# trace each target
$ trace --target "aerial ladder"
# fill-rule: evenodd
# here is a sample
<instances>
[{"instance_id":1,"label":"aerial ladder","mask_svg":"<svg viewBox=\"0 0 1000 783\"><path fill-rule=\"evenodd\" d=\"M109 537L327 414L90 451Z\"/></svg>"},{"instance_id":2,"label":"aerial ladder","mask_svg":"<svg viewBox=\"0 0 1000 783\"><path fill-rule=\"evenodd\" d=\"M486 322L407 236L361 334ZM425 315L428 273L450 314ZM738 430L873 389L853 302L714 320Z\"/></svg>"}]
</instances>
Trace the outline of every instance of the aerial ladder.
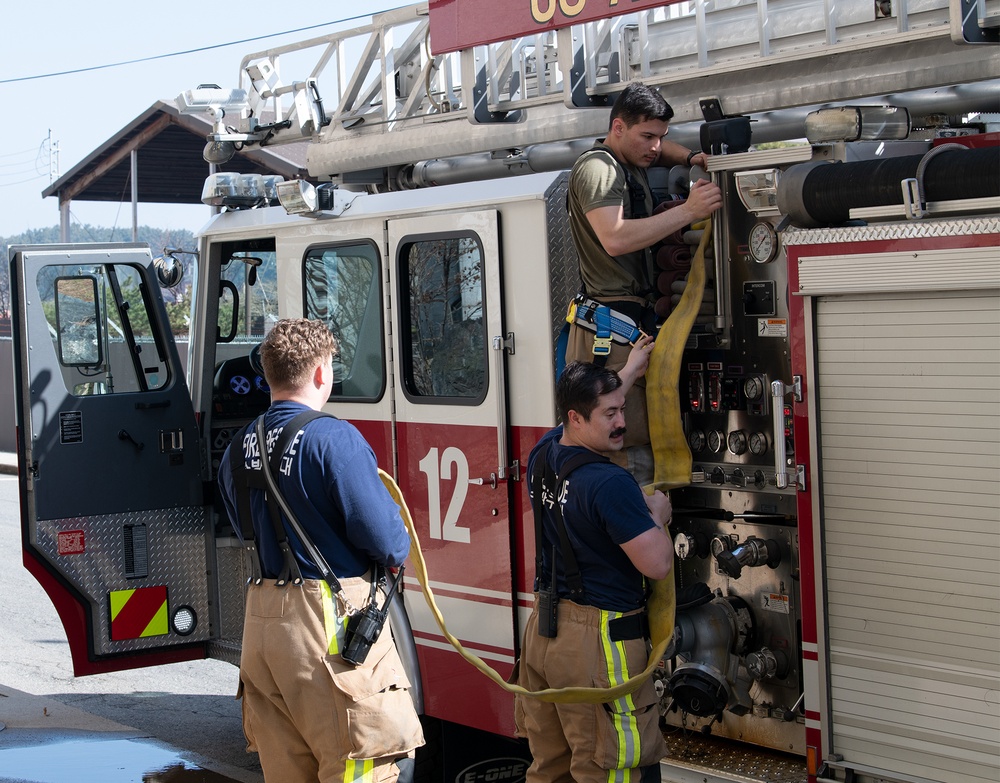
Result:
<instances>
[{"instance_id":1,"label":"aerial ladder","mask_svg":"<svg viewBox=\"0 0 1000 783\"><path fill-rule=\"evenodd\" d=\"M630 79L659 86L675 110L671 138L694 147L704 108L752 117L754 143L801 138L805 114L819 106L860 101L904 106L919 121L934 123L934 116L1000 111L1000 0L715 0L689 0L563 27L541 26L538 33L439 53L435 48L434 2L412 5L373 16L370 24L246 55L240 65L238 90L197 88L178 97L182 112L209 112L216 120L209 142L229 155L240 145L278 145L308 141L306 155L310 177L377 190L389 190L568 167L579 152L606 130L609 103Z\"/></svg>"}]
</instances>

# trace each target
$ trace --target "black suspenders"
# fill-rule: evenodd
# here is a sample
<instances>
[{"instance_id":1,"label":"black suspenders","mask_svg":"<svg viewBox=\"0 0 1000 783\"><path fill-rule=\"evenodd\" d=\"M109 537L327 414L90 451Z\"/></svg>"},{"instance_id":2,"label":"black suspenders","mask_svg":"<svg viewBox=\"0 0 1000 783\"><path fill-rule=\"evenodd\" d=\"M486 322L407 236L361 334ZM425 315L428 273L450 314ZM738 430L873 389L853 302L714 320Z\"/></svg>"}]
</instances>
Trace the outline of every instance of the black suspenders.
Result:
<instances>
[{"instance_id":1,"label":"black suspenders","mask_svg":"<svg viewBox=\"0 0 1000 783\"><path fill-rule=\"evenodd\" d=\"M574 455L564 464L561 472L557 475L549 465L548 458L551 442L537 454L532 477L533 506L535 522L536 560L536 578L540 587L543 583L542 546L544 539L542 525L543 513L542 500L543 488L553 495L553 511L559 543L553 546L553 557L551 563L550 588L554 593L556 584L556 553L560 554L565 564L564 573L571 600L579 602L583 595L583 583L578 563L566 529L558 496L564 482L575 469L585 464L610 461L605 457L589 450Z\"/></svg>"},{"instance_id":2,"label":"black suspenders","mask_svg":"<svg viewBox=\"0 0 1000 783\"><path fill-rule=\"evenodd\" d=\"M262 580L261 560L255 542L256 536L253 526L250 498L250 489L262 489L265 493L269 516L282 557L282 569L275 580L280 587L291 581L295 585L302 584L303 579L281 519L281 512L284 511L303 546L335 593L340 591L340 584L322 555L302 528L278 491L275 476L278 472L281 460L291 441L305 425L317 418L330 415L320 411L308 410L294 416L283 428L269 456L266 441L266 432L263 426L263 416L238 432L231 445L229 457L237 503L238 521L245 548L250 556L251 580L258 585ZM252 427L256 428L261 466L259 470L247 469L242 440Z\"/></svg>"}]
</instances>

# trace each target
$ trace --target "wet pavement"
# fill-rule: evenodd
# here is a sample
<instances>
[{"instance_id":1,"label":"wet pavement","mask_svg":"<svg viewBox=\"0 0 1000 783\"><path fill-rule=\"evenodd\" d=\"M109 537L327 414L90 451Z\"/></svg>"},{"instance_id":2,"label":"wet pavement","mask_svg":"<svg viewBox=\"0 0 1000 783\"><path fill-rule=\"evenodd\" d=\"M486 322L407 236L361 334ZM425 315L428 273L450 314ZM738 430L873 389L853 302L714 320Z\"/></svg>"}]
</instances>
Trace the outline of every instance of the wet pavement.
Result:
<instances>
[{"instance_id":1,"label":"wet pavement","mask_svg":"<svg viewBox=\"0 0 1000 783\"><path fill-rule=\"evenodd\" d=\"M141 734L128 727L79 710L47 697L28 694L0 685L0 783L255 783L261 777L243 770L229 770Z\"/></svg>"},{"instance_id":2,"label":"wet pavement","mask_svg":"<svg viewBox=\"0 0 1000 783\"><path fill-rule=\"evenodd\" d=\"M53 697L34 695L0 684L0 783L262 783L263 779L259 773L237 768L173 747L133 728L64 704ZM16 457L12 454L0 452L0 474L17 474Z\"/></svg>"}]
</instances>

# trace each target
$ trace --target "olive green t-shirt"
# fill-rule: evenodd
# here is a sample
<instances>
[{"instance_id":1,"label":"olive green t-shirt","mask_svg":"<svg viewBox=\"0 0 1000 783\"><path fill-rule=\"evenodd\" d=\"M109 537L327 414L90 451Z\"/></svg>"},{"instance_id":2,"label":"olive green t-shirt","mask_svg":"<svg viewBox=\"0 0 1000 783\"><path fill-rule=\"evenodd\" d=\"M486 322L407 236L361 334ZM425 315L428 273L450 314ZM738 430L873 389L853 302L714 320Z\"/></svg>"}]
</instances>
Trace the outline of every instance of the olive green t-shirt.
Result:
<instances>
[{"instance_id":1,"label":"olive green t-shirt","mask_svg":"<svg viewBox=\"0 0 1000 783\"><path fill-rule=\"evenodd\" d=\"M632 218L631 197L622 164L617 162L610 149L599 141L593 147L578 158L570 174L568 199L571 232L579 255L581 277L587 295L602 297L629 296L650 296L648 250L643 250L616 257L607 254L585 214L595 208L623 205L625 219ZM634 181L641 184L645 201L644 215L651 214L653 202L645 170L628 167Z\"/></svg>"}]
</instances>

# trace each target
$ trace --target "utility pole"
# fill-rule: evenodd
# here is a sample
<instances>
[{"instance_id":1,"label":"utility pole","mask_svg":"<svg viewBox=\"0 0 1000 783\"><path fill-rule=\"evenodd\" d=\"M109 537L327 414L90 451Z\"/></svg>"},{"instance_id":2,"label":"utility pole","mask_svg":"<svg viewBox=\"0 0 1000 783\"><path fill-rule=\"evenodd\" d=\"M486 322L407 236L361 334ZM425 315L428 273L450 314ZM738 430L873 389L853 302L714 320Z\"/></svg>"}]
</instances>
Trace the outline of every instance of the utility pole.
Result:
<instances>
[{"instance_id":1,"label":"utility pole","mask_svg":"<svg viewBox=\"0 0 1000 783\"><path fill-rule=\"evenodd\" d=\"M49 169L50 185L59 178L59 141L52 141L52 132L49 128L48 133Z\"/></svg>"},{"instance_id":2,"label":"utility pole","mask_svg":"<svg viewBox=\"0 0 1000 783\"><path fill-rule=\"evenodd\" d=\"M48 135L49 163L49 169L50 185L59 178L59 141L52 141L52 132L49 128ZM60 200L59 208L60 212L60 242L67 243L70 241L70 226L69 201L65 201Z\"/></svg>"}]
</instances>

